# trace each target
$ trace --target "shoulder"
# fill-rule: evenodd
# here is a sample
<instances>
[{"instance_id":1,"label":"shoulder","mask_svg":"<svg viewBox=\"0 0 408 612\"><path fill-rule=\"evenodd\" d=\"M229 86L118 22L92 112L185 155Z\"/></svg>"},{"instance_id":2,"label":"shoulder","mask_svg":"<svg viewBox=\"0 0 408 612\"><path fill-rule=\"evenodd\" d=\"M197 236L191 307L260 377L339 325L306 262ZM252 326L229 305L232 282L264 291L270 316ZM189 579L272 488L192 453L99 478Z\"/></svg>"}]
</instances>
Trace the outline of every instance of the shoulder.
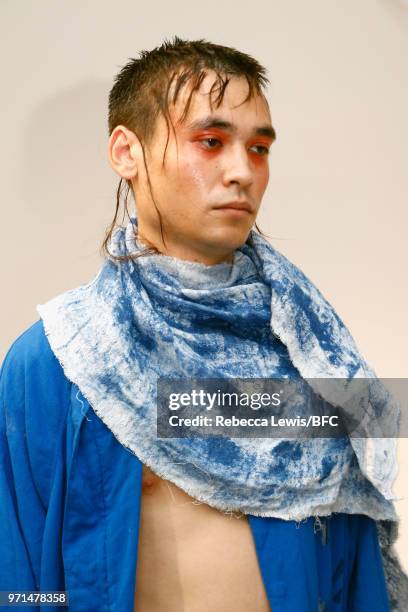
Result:
<instances>
[{"instance_id":1,"label":"shoulder","mask_svg":"<svg viewBox=\"0 0 408 612\"><path fill-rule=\"evenodd\" d=\"M61 365L52 351L45 333L42 320L39 319L19 335L10 346L3 361L0 373L0 391L1 403L6 415L12 420L17 419L21 425L27 426L29 422L34 424L36 429L40 426L53 431L69 406L72 383L66 377Z\"/></svg>"},{"instance_id":2,"label":"shoulder","mask_svg":"<svg viewBox=\"0 0 408 612\"><path fill-rule=\"evenodd\" d=\"M56 460L58 456L64 456L61 452L67 420L70 408L72 383L65 377L62 367L52 352L40 319L20 334L10 346L3 362L0 375L0 447L8 449L7 456L12 465L16 485L24 488L28 497L30 487L40 495L43 504L47 506L52 485Z\"/></svg>"},{"instance_id":3,"label":"shoulder","mask_svg":"<svg viewBox=\"0 0 408 612\"><path fill-rule=\"evenodd\" d=\"M46 336L42 320L40 319L25 330L13 341L8 350L2 364L1 373L2 378L11 378L13 382L17 382L19 378L23 378L37 376L51 375L62 378L64 377L62 368L52 351Z\"/></svg>"}]
</instances>

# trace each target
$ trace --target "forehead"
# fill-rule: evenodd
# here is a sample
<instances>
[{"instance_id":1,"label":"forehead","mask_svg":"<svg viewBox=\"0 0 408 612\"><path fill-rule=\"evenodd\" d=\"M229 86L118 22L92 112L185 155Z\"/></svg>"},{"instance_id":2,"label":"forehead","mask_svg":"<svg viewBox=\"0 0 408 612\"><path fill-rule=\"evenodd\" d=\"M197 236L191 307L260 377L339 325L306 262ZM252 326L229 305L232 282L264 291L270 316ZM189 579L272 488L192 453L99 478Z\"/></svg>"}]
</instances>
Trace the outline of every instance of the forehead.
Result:
<instances>
[{"instance_id":1,"label":"forehead","mask_svg":"<svg viewBox=\"0 0 408 612\"><path fill-rule=\"evenodd\" d=\"M169 103L169 113L176 131L187 128L191 123L208 116L213 115L235 124L239 127L251 129L259 124L271 123L271 117L268 103L262 93L254 91L252 96L246 101L249 91L249 86L245 77L237 76L230 77L219 107L217 99L221 84L217 82L216 72L208 71L199 88L195 91L191 95L192 86L190 81L180 89L175 105ZM187 114L184 113L190 94L191 98ZM169 101L172 97L172 90L170 89Z\"/></svg>"}]
</instances>

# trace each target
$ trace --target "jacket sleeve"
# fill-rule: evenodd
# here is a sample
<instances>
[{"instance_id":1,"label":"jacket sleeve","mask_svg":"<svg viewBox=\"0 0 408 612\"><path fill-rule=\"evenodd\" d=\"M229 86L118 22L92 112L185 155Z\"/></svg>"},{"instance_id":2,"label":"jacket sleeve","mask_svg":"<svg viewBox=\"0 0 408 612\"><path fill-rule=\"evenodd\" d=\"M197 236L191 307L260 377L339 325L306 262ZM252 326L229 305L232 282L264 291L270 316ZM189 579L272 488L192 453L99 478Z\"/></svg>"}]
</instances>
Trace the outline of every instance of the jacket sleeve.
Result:
<instances>
[{"instance_id":1,"label":"jacket sleeve","mask_svg":"<svg viewBox=\"0 0 408 612\"><path fill-rule=\"evenodd\" d=\"M19 590L41 590L41 561L44 530L56 456L59 424L63 419L56 409L61 406L60 397L68 390L69 382L61 377L56 359L51 351L42 326L42 322L38 321L16 339L7 352L0 373L0 590L6 591Z\"/></svg>"}]
</instances>

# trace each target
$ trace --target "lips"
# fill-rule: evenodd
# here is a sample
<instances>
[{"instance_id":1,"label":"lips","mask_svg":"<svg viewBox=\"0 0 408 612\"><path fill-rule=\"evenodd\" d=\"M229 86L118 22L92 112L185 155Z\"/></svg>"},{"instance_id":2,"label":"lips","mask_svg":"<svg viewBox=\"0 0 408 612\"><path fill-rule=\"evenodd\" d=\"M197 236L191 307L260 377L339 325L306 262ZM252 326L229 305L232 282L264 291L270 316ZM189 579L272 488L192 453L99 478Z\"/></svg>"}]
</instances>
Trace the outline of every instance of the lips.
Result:
<instances>
[{"instance_id":1,"label":"lips","mask_svg":"<svg viewBox=\"0 0 408 612\"><path fill-rule=\"evenodd\" d=\"M235 201L216 207L218 209L228 209L239 210L243 211L252 212L251 208L248 202L244 201Z\"/></svg>"}]
</instances>

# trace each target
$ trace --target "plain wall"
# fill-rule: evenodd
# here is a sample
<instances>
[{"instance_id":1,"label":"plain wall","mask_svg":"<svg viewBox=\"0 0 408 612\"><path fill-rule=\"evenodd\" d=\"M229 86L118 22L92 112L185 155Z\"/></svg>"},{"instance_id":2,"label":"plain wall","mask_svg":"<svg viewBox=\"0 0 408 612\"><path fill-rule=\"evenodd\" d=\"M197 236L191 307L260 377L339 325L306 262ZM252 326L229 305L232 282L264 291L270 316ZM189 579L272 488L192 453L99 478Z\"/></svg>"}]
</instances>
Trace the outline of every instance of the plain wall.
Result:
<instances>
[{"instance_id":1,"label":"plain wall","mask_svg":"<svg viewBox=\"0 0 408 612\"><path fill-rule=\"evenodd\" d=\"M124 63L143 49L150 49L174 35L191 39L200 38L235 47L254 56L269 69L269 98L273 122L278 136L270 157L271 178L258 220L261 229L273 237L270 241L314 281L349 328L364 356L381 377L407 377L407 267L408 19L408 3L401 0L311 0L307 2L288 0L265 0L254 3L214 0L198 3L177 0L170 3L121 1L114 3L87 0L24 2L1 0L0 7L2 65L1 132L2 235L0 245L2 260L1 359L12 341L38 318L35 305L93 278L102 263L98 250L114 211L116 178L107 161L107 98L113 77ZM400 538L397 547L404 565L408 570L408 440L400 439L400 471L394 492L402 498L396 505L401 518Z\"/></svg>"}]
</instances>

